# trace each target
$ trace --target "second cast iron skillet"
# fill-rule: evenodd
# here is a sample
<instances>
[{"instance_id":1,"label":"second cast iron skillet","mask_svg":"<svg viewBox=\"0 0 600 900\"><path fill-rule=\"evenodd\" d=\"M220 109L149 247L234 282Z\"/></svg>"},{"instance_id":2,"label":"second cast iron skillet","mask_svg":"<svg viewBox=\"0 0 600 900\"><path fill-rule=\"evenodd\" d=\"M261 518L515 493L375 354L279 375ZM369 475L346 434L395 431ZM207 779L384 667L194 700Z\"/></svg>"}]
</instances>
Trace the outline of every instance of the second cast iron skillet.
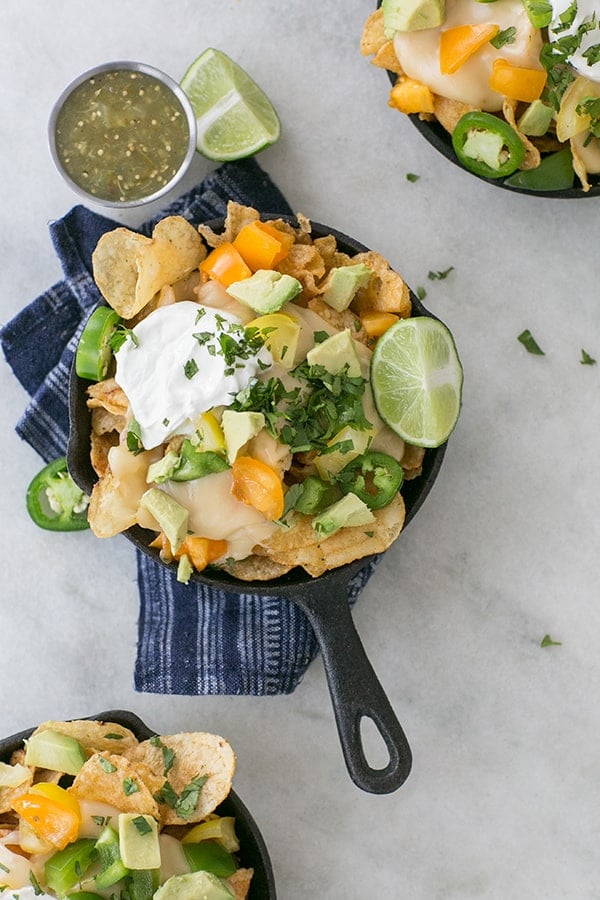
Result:
<instances>
[{"instance_id":1,"label":"second cast iron skillet","mask_svg":"<svg viewBox=\"0 0 600 900\"><path fill-rule=\"evenodd\" d=\"M412 763L412 754L404 732L366 654L353 622L348 600L349 581L373 558L368 556L313 578L299 567L272 581L241 581L215 569L193 574L191 580L232 593L279 597L293 601L305 612L314 631L322 655L341 745L350 777L359 788L374 793L389 793L400 787L408 776ZM90 462L90 413L86 404L86 388L90 383L78 377L73 366L69 394L70 430L67 457L70 474L78 485L89 495L97 478ZM425 452L422 475L403 484L401 492L406 506L405 527L417 513L437 478L445 452L446 444ZM366 758L361 731L362 719L371 719L388 749L389 760L383 768L373 768ZM311 221L313 237L334 235L340 250L351 255L366 251L366 246L329 227ZM135 526L123 533L138 549L159 561L158 552L148 546L155 534ZM413 315L431 315L412 292ZM217 232L223 228L223 219L207 223ZM283 218L297 226L294 217L273 215L262 218ZM176 573L176 563L170 567Z\"/></svg>"}]
</instances>

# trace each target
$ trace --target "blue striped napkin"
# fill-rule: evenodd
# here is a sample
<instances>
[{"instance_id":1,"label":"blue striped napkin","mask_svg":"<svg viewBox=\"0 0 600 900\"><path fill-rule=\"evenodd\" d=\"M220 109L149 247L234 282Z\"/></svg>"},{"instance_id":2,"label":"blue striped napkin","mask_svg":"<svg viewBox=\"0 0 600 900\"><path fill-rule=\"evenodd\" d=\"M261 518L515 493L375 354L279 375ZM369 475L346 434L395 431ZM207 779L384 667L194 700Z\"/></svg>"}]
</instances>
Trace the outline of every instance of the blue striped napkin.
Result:
<instances>
[{"instance_id":1,"label":"blue striped napkin","mask_svg":"<svg viewBox=\"0 0 600 900\"><path fill-rule=\"evenodd\" d=\"M294 691L317 651L315 636L303 612L289 600L249 594L236 595L195 584L179 584L171 572L136 549L140 608L134 682L137 691L172 694L241 694L270 695ZM32 398L16 427L17 432L47 462L65 454L68 436L68 381L75 348L88 312L101 299L91 274L91 255L101 234L120 224L78 205L61 219L50 223L51 239L62 266L64 278L33 301L0 330L0 343L14 374ZM157 220L167 215L182 215L195 224L225 215L229 198L267 213L291 214L287 201L254 159L223 165L207 176L201 183L141 227L140 232L150 234ZM372 561L355 576L350 585L349 601L354 602L376 566Z\"/></svg>"}]
</instances>

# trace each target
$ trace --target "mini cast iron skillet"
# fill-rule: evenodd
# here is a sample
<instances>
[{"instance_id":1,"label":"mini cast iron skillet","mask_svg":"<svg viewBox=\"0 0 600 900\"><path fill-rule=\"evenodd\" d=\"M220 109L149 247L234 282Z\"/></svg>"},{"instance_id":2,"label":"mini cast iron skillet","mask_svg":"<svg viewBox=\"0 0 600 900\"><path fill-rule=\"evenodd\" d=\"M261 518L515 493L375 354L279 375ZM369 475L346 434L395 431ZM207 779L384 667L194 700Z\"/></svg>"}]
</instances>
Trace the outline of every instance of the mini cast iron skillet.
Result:
<instances>
[{"instance_id":1,"label":"mini cast iron skillet","mask_svg":"<svg viewBox=\"0 0 600 900\"><path fill-rule=\"evenodd\" d=\"M240 842L240 851L237 855L241 866L245 868L253 868L254 872L249 893L249 900L276 900L276 893L274 877L268 852L260 831L249 811L232 789L228 796L216 810L220 815L236 817L236 833ZM132 712L121 710L110 710L83 718L119 724L131 730L140 741L147 740L157 734ZM35 728L31 728L19 733L0 739L0 761L8 762L12 753L23 745L23 741L30 736Z\"/></svg>"},{"instance_id":2,"label":"mini cast iron skillet","mask_svg":"<svg viewBox=\"0 0 600 900\"><path fill-rule=\"evenodd\" d=\"M342 749L350 776L359 788L374 793L389 793L400 787L410 772L412 756L405 734L369 661L354 625L348 602L349 581L369 560L368 556L313 578L299 566L274 581L241 581L217 570L194 573L192 580L226 591L287 598L301 607L312 625L322 654ZM89 383L77 377L73 365L69 392L70 414L70 433L67 457L70 474L78 485L89 495L97 477L90 464L90 414L86 404L86 389ZM415 515L432 487L441 466L445 450L444 446L425 452L422 476L404 483L402 493L406 508L405 527ZM363 718L372 719L386 746L390 760L383 768L375 769L368 762L362 745L361 724ZM351 255L366 251L366 247L332 228L311 221L313 236L335 235L339 249ZM139 549L159 561L158 552L147 545L155 535L135 525L123 533ZM413 315L431 315L411 292ZM223 220L206 223L216 231L223 227ZM296 225L294 217L271 215L262 218L284 218ZM169 566L176 573L176 564Z\"/></svg>"}]
</instances>

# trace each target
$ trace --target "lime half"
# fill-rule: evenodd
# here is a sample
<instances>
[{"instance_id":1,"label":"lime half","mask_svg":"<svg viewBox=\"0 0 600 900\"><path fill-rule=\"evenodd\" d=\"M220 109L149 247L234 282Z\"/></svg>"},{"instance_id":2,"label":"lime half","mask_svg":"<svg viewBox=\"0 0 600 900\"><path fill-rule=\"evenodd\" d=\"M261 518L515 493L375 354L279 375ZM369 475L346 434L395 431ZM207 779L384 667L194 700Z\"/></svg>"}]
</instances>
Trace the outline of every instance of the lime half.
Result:
<instances>
[{"instance_id":1,"label":"lime half","mask_svg":"<svg viewBox=\"0 0 600 900\"><path fill-rule=\"evenodd\" d=\"M454 429L460 413L463 373L452 335L445 325L431 317L415 317L400 320L383 334L376 344L371 363L371 383L377 410L388 426L405 440L413 445L431 448L441 445Z\"/></svg>"},{"instance_id":2,"label":"lime half","mask_svg":"<svg viewBox=\"0 0 600 900\"><path fill-rule=\"evenodd\" d=\"M221 51L209 48L193 62L181 80L181 86L193 106L197 119L197 148L204 156L217 161L227 161L240 159L256 153L275 142L280 136L280 122L276 112L267 96L242 68Z\"/></svg>"}]
</instances>

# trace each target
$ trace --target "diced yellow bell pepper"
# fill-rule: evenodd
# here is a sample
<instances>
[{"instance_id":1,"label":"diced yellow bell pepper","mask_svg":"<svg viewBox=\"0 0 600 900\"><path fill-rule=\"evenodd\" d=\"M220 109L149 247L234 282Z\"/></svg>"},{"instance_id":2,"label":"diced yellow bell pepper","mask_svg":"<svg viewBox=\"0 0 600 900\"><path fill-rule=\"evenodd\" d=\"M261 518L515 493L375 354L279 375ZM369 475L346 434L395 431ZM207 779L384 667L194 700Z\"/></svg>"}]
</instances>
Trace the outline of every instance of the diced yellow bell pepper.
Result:
<instances>
[{"instance_id":1,"label":"diced yellow bell pepper","mask_svg":"<svg viewBox=\"0 0 600 900\"><path fill-rule=\"evenodd\" d=\"M540 97L545 86L547 77L546 72L541 70L515 66L504 59L499 58L494 61L489 81L491 89L508 98L525 102L532 102Z\"/></svg>"}]
</instances>

